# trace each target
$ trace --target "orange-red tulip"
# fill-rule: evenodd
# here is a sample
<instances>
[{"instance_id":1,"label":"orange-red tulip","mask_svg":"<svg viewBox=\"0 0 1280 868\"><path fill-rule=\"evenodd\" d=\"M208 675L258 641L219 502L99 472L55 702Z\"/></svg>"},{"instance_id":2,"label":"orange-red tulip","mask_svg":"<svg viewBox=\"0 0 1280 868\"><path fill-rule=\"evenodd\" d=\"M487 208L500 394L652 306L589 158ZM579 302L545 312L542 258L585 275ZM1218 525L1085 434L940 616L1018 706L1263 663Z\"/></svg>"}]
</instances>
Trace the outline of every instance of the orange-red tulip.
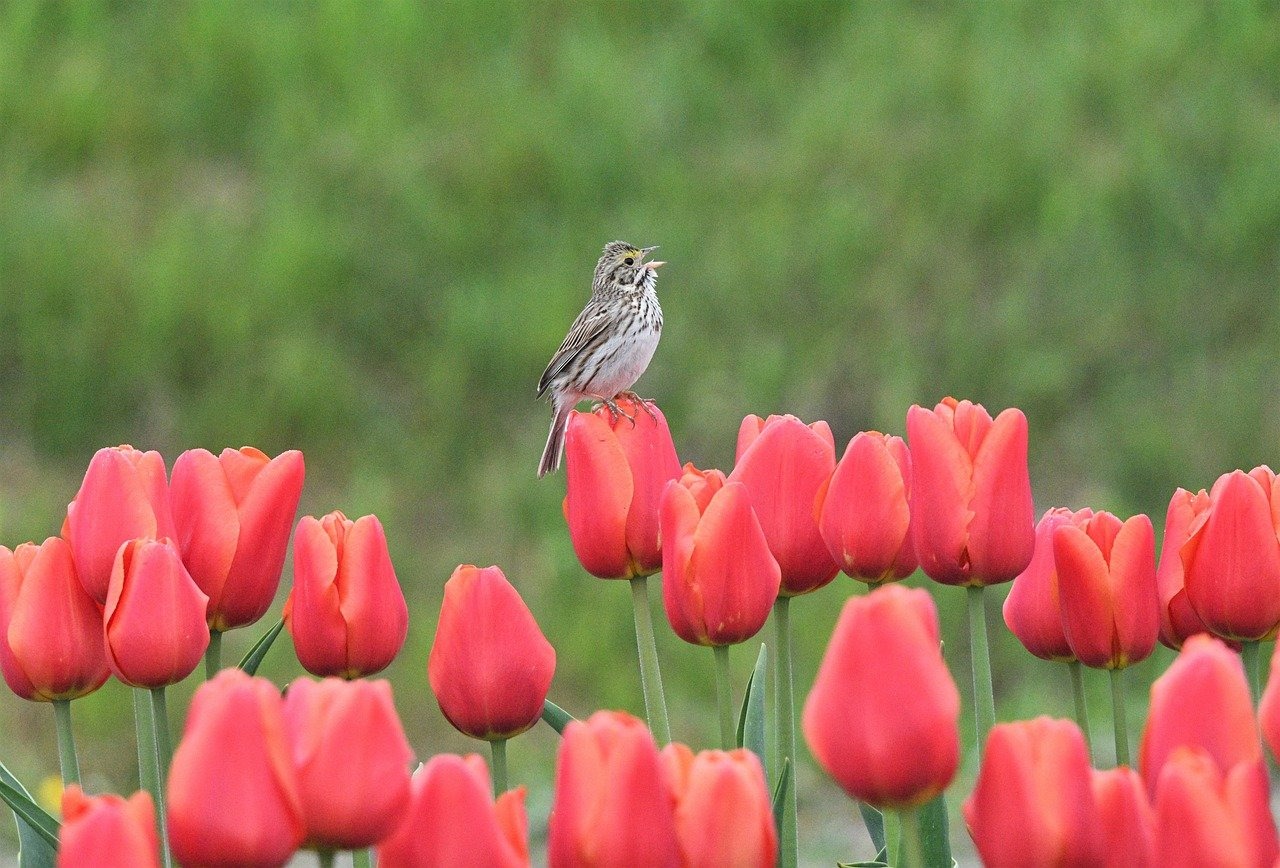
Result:
<instances>
[{"instance_id":1,"label":"orange-red tulip","mask_svg":"<svg viewBox=\"0 0 1280 868\"><path fill-rule=\"evenodd\" d=\"M1179 487L1172 497L1167 511L1163 540L1157 574L1161 642L1170 648L1179 649L1188 636L1209 631L1189 602L1185 588L1184 570L1180 551L1190 535L1191 527L1198 517L1209 509L1210 497L1203 489L1194 494Z\"/></svg>"},{"instance_id":2,"label":"orange-red tulip","mask_svg":"<svg viewBox=\"0 0 1280 868\"><path fill-rule=\"evenodd\" d=\"M401 823L409 804L409 765L414 757L393 704L391 688L387 681L345 681L334 677L317 683L300 677L290 684L283 701L285 730L297 776L308 846L330 849L358 849L368 847L387 837Z\"/></svg>"},{"instance_id":3,"label":"orange-red tulip","mask_svg":"<svg viewBox=\"0 0 1280 868\"><path fill-rule=\"evenodd\" d=\"M1139 755L1139 767L1150 794L1154 798L1162 767L1178 747L1191 746L1203 749L1216 761L1222 774L1241 762L1253 762L1261 757L1261 748L1248 685L1240 658L1219 640L1203 633L1187 639L1177 659L1152 685L1150 706Z\"/></svg>"},{"instance_id":4,"label":"orange-red tulip","mask_svg":"<svg viewBox=\"0 0 1280 868\"><path fill-rule=\"evenodd\" d=\"M775 864L777 841L769 793L761 763L754 753L743 748L730 751L710 750L695 754L685 744L671 743L662 752L675 803L676 831L684 865L705 868L771 868Z\"/></svg>"},{"instance_id":5,"label":"orange-red tulip","mask_svg":"<svg viewBox=\"0 0 1280 868\"><path fill-rule=\"evenodd\" d=\"M1173 751L1161 771L1155 801L1158 864L1164 868L1201 868L1205 866L1240 866L1244 868L1272 868L1280 852L1275 825L1270 813L1267 775L1262 759L1241 762L1225 770L1203 748L1184 746Z\"/></svg>"},{"instance_id":6,"label":"orange-red tulip","mask_svg":"<svg viewBox=\"0 0 1280 868\"><path fill-rule=\"evenodd\" d=\"M437 754L413 774L411 803L404 819L395 832L378 846L378 863L381 868L450 868L469 865L499 868L526 868L529 864L524 787L509 791L493 800L488 769L480 755Z\"/></svg>"},{"instance_id":7,"label":"orange-red tulip","mask_svg":"<svg viewBox=\"0 0 1280 868\"><path fill-rule=\"evenodd\" d=\"M1195 521L1181 551L1187 597L1196 614L1213 633L1229 639L1246 640L1273 638L1280 627L1280 481L1265 465L1247 473L1238 470L1220 477L1210 491L1210 507Z\"/></svg>"},{"instance_id":8,"label":"orange-red tulip","mask_svg":"<svg viewBox=\"0 0 1280 868\"><path fill-rule=\"evenodd\" d=\"M709 646L736 644L753 636L764 626L779 591L780 573L750 502L745 486L738 482L726 483L721 471L699 471L689 463L681 480L669 482L662 502L661 529L663 540L663 595L666 614L675 633L687 642Z\"/></svg>"},{"instance_id":9,"label":"orange-red tulip","mask_svg":"<svg viewBox=\"0 0 1280 868\"><path fill-rule=\"evenodd\" d=\"M681 477L681 468L666 420L657 406L618 400L618 407L633 418L612 418L606 406L589 413L571 412L566 430L567 492L563 507L575 553L586 571L602 579L631 578L653 574L662 564L659 511L662 493L668 481Z\"/></svg>"},{"instance_id":10,"label":"orange-red tulip","mask_svg":"<svg viewBox=\"0 0 1280 868\"><path fill-rule=\"evenodd\" d=\"M903 578L915 571L917 562L910 536L909 494L911 477L909 452L903 439L873 431L858 433L849 443L827 485L819 489L816 506L819 529L831 555L847 575L874 585Z\"/></svg>"},{"instance_id":11,"label":"orange-red tulip","mask_svg":"<svg viewBox=\"0 0 1280 868\"><path fill-rule=\"evenodd\" d=\"M807 742L821 765L850 796L881 807L900 808L922 804L941 792L953 778L959 762L959 694L941 656L936 608L927 591L890 585L848 600L838 621L803 711L803 729Z\"/></svg>"},{"instance_id":12,"label":"orange-red tulip","mask_svg":"<svg viewBox=\"0 0 1280 868\"><path fill-rule=\"evenodd\" d=\"M585 721L571 722L565 729L558 753L554 803L549 822L548 863L553 868L633 866L641 853L647 866L677 866L681 864L676 836L673 802L655 740L643 722L622 712L600 711Z\"/></svg>"},{"instance_id":13,"label":"orange-red tulip","mask_svg":"<svg viewBox=\"0 0 1280 868\"><path fill-rule=\"evenodd\" d=\"M839 570L819 530L815 508L818 495L835 469L834 439L827 423L823 420L807 425L793 415L771 416L766 420L750 414L743 420L739 431L736 463L728 481L744 483L773 555L781 570L781 596L792 596L811 592L829 583Z\"/></svg>"},{"instance_id":14,"label":"orange-red tulip","mask_svg":"<svg viewBox=\"0 0 1280 868\"><path fill-rule=\"evenodd\" d=\"M209 643L209 633L206 623L207 596L198 588L181 561L180 555L171 540L138 540L126 542L117 554L108 590L103 618L103 635L110 668L122 682L137 687L155 688L175 683L189 675L199 664Z\"/></svg>"},{"instance_id":15,"label":"orange-red tulip","mask_svg":"<svg viewBox=\"0 0 1280 868\"><path fill-rule=\"evenodd\" d=\"M989 585L1011 580L1027 568L1034 550L1034 514L1027 462L1027 420L1021 411L1010 407L993 419L981 405L948 397L931 410L913 404L906 416L912 466L910 507L913 542L922 570L937 582L952 585Z\"/></svg>"},{"instance_id":16,"label":"orange-red tulip","mask_svg":"<svg viewBox=\"0 0 1280 868\"><path fill-rule=\"evenodd\" d=\"M145 868L160 865L159 848L152 797L145 791L137 792L127 800L117 795L87 796L77 784L71 784L62 793L62 825L59 832L58 865L62 868L75 868L79 866L118 865Z\"/></svg>"},{"instance_id":17,"label":"orange-red tulip","mask_svg":"<svg viewBox=\"0 0 1280 868\"><path fill-rule=\"evenodd\" d=\"M281 695L271 682L230 667L197 689L188 711L184 735L173 756L168 779L168 832L175 859L182 864L210 865L219 864L282 865L304 841L305 829L297 779L285 734Z\"/></svg>"},{"instance_id":18,"label":"orange-red tulip","mask_svg":"<svg viewBox=\"0 0 1280 868\"><path fill-rule=\"evenodd\" d=\"M397 655L407 637L408 609L390 559L382 524L371 514L352 521L338 510L318 519L307 515L300 521L294 536L294 584L285 608L284 619L301 665L314 675L351 678L370 675L384 669Z\"/></svg>"},{"instance_id":19,"label":"orange-red tulip","mask_svg":"<svg viewBox=\"0 0 1280 868\"><path fill-rule=\"evenodd\" d=\"M1155 648L1159 626L1155 571L1154 532L1149 518L1141 513L1124 521L1104 511L1085 516L1079 513L1053 531L1053 547L1064 633L1074 654L1085 666L1118 670L1147 658Z\"/></svg>"},{"instance_id":20,"label":"orange-red tulip","mask_svg":"<svg viewBox=\"0 0 1280 868\"><path fill-rule=\"evenodd\" d=\"M92 458L78 493L68 506L64 535L71 544L78 574L88 593L101 605L105 600L114 559L121 545L130 539L174 536L164 461L158 452L136 450L130 445L99 449Z\"/></svg>"},{"instance_id":21,"label":"orange-red tulip","mask_svg":"<svg viewBox=\"0 0 1280 868\"><path fill-rule=\"evenodd\" d=\"M459 731L480 739L509 738L530 728L539 720L555 669L556 654L517 591L495 565L483 569L462 564L445 584L441 612L428 663L429 681L443 714Z\"/></svg>"},{"instance_id":22,"label":"orange-red tulip","mask_svg":"<svg viewBox=\"0 0 1280 868\"><path fill-rule=\"evenodd\" d=\"M984 865L994 868L1034 865L1097 866L1104 862L1104 838L1094 797L1087 749L1079 728L1071 721L1040 717L1033 720L998 724L990 731L974 791L964 805L964 816Z\"/></svg>"},{"instance_id":23,"label":"orange-red tulip","mask_svg":"<svg viewBox=\"0 0 1280 868\"><path fill-rule=\"evenodd\" d=\"M37 701L68 700L90 693L102 685L110 674L103 646L101 610L77 578L71 547L62 538L52 537L39 546L27 542L12 552L0 546L0 670L11 689L21 698Z\"/></svg>"},{"instance_id":24,"label":"orange-red tulip","mask_svg":"<svg viewBox=\"0 0 1280 868\"><path fill-rule=\"evenodd\" d=\"M1127 767L1122 766L1105 771L1093 771L1093 792L1104 837L1106 858L1102 865L1106 868L1152 868L1155 864L1154 816L1139 774Z\"/></svg>"},{"instance_id":25,"label":"orange-red tulip","mask_svg":"<svg viewBox=\"0 0 1280 868\"><path fill-rule=\"evenodd\" d=\"M1053 551L1053 531L1061 525L1071 523L1076 513L1062 507L1047 510L1036 527L1034 555L1027 568L1016 577L1003 606L1005 624L1031 654L1046 660L1069 661L1076 659L1064 632L1058 578ZM1080 510L1085 517L1092 516L1092 510Z\"/></svg>"},{"instance_id":26,"label":"orange-red tulip","mask_svg":"<svg viewBox=\"0 0 1280 868\"><path fill-rule=\"evenodd\" d=\"M306 473L301 452L289 450L272 459L252 446L238 450L227 448L218 457L203 449L187 450L175 461L170 486L170 501L183 560L195 581L209 597L208 622L212 630L222 631L254 623L269 609L278 588L290 534Z\"/></svg>"}]
</instances>

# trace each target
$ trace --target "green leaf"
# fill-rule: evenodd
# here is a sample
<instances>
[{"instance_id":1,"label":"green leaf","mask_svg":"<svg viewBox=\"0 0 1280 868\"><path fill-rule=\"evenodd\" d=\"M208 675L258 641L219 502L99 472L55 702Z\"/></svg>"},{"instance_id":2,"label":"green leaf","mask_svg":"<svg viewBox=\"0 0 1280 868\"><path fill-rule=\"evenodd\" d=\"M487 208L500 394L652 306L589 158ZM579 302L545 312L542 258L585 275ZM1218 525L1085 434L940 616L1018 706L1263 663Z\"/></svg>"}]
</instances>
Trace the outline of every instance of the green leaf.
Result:
<instances>
[{"instance_id":1,"label":"green leaf","mask_svg":"<svg viewBox=\"0 0 1280 868\"><path fill-rule=\"evenodd\" d=\"M941 794L918 809L918 819L925 866L937 866L941 868L955 865L949 842L949 827L946 804Z\"/></svg>"},{"instance_id":2,"label":"green leaf","mask_svg":"<svg viewBox=\"0 0 1280 868\"><path fill-rule=\"evenodd\" d=\"M559 734L563 735L565 729L569 723L576 720L571 714L549 700L545 700L541 718Z\"/></svg>"},{"instance_id":3,"label":"green leaf","mask_svg":"<svg viewBox=\"0 0 1280 868\"><path fill-rule=\"evenodd\" d=\"M875 807L857 799L857 805L861 814L872 842L877 852L876 861L887 861L887 844L883 814Z\"/></svg>"},{"instance_id":4,"label":"green leaf","mask_svg":"<svg viewBox=\"0 0 1280 868\"><path fill-rule=\"evenodd\" d=\"M837 868L891 868L886 861L881 861L879 858L874 861L846 862L841 862L837 863Z\"/></svg>"},{"instance_id":5,"label":"green leaf","mask_svg":"<svg viewBox=\"0 0 1280 868\"><path fill-rule=\"evenodd\" d=\"M759 758L763 767L765 762L766 726L765 703L765 686L767 682L768 664L768 653L766 644L761 644L755 665L746 685L737 727L737 746L752 750Z\"/></svg>"},{"instance_id":6,"label":"green leaf","mask_svg":"<svg viewBox=\"0 0 1280 868\"><path fill-rule=\"evenodd\" d=\"M285 626L282 618L262 636L254 644L238 664L238 668L250 675L255 675L266 654Z\"/></svg>"},{"instance_id":7,"label":"green leaf","mask_svg":"<svg viewBox=\"0 0 1280 868\"><path fill-rule=\"evenodd\" d=\"M0 762L0 798L13 809L20 843L19 864L22 868L51 868L55 865L60 825L56 819L36 803L22 784Z\"/></svg>"},{"instance_id":8,"label":"green leaf","mask_svg":"<svg viewBox=\"0 0 1280 868\"><path fill-rule=\"evenodd\" d=\"M788 789L791 783L792 770L790 758L785 758L782 765L772 798L772 809L776 828L781 830L783 814L786 809L787 795Z\"/></svg>"}]
</instances>

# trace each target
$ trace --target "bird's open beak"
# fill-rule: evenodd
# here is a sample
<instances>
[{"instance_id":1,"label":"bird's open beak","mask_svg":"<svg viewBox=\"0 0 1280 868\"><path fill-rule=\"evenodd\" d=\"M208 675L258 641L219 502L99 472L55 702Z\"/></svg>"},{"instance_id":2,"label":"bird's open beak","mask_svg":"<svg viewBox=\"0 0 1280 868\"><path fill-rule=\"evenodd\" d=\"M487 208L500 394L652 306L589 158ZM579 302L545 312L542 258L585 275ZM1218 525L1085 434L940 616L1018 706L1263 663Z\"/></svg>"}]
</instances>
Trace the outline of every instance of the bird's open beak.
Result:
<instances>
[{"instance_id":1,"label":"bird's open beak","mask_svg":"<svg viewBox=\"0 0 1280 868\"><path fill-rule=\"evenodd\" d=\"M656 249L660 249L657 245L649 247L643 248L640 251L642 258L646 256Z\"/></svg>"},{"instance_id":2,"label":"bird's open beak","mask_svg":"<svg viewBox=\"0 0 1280 868\"><path fill-rule=\"evenodd\" d=\"M644 263L644 267L649 269L654 270L667 263L664 261L653 261L651 262Z\"/></svg>"}]
</instances>

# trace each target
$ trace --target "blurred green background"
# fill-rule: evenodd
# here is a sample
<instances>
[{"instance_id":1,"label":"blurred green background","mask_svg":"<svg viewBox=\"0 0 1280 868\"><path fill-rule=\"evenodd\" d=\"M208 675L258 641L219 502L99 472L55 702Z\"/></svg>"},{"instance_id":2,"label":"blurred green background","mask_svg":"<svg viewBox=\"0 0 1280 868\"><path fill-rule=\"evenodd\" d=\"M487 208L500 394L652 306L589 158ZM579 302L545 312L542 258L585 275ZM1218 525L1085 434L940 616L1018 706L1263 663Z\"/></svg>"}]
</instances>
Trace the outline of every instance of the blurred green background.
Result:
<instances>
[{"instance_id":1,"label":"blurred green background","mask_svg":"<svg viewBox=\"0 0 1280 868\"><path fill-rule=\"evenodd\" d=\"M906 407L952 394L1028 413L1037 509L1067 504L1162 516L1173 487L1206 487L1220 471L1280 460L1280 17L1273 4L577 3L11 3L0 10L0 540L9 545L55 533L93 450L125 441L173 457L190 446L304 450L309 468L302 512L380 515L412 615L409 643L390 673L410 738L421 754L478 748L446 726L426 685L425 666L443 583L458 562L502 565L560 653L553 699L579 715L607 705L641 711L626 587L587 578L576 566L560 514L564 477L533 478L550 413L532 397L539 373L585 299L598 249L614 237L662 248L663 343L638 389L665 409L683 459L728 469L741 416L782 412L829 420L841 446L862 428L902 433ZM1001 624L991 603L1000 718L1070 712L1066 671L1027 657ZM76 705L90 787L133 787L128 697L117 684ZM711 655L661 632L660 643L677 737L705 746L715 740ZM801 769L802 842L812 861L870 856L852 805L809 764ZM0 758L33 785L57 768L48 707L0 701ZM844 578L793 606L802 702L841 601L862 588ZM544 726L512 745L513 777L529 782L532 834L542 836L556 738ZM940 587L947 655L969 705L962 593ZM1131 672L1135 738L1145 686L1169 658L1163 653ZM265 670L281 683L299 672L284 640ZM949 799L955 816L974 772L972 754ZM243 651L265 625L227 637L227 656ZM1095 730L1109 720L1099 675ZM744 680L754 649L734 653Z\"/></svg>"}]
</instances>

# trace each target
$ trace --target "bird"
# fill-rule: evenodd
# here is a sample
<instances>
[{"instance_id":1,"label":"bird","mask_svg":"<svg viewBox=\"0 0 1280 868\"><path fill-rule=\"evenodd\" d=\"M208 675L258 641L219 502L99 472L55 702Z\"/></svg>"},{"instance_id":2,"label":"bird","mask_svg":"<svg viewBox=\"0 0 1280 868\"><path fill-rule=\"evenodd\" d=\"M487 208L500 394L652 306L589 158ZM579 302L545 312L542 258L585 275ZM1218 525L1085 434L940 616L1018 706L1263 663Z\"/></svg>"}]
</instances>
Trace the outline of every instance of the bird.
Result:
<instances>
[{"instance_id":1,"label":"bird","mask_svg":"<svg viewBox=\"0 0 1280 868\"><path fill-rule=\"evenodd\" d=\"M631 398L650 415L654 412L630 388L647 368L660 339L663 318L656 292L657 270L665 262L643 260L658 247L640 248L624 241L612 241L605 245L594 272L591 295L542 374L537 387L537 396L548 396L554 410L551 427L538 469L539 478L556 470L560 465L568 416L579 402L591 398L608 407L616 423L618 415L630 417L617 406L615 399L622 396Z\"/></svg>"}]
</instances>

